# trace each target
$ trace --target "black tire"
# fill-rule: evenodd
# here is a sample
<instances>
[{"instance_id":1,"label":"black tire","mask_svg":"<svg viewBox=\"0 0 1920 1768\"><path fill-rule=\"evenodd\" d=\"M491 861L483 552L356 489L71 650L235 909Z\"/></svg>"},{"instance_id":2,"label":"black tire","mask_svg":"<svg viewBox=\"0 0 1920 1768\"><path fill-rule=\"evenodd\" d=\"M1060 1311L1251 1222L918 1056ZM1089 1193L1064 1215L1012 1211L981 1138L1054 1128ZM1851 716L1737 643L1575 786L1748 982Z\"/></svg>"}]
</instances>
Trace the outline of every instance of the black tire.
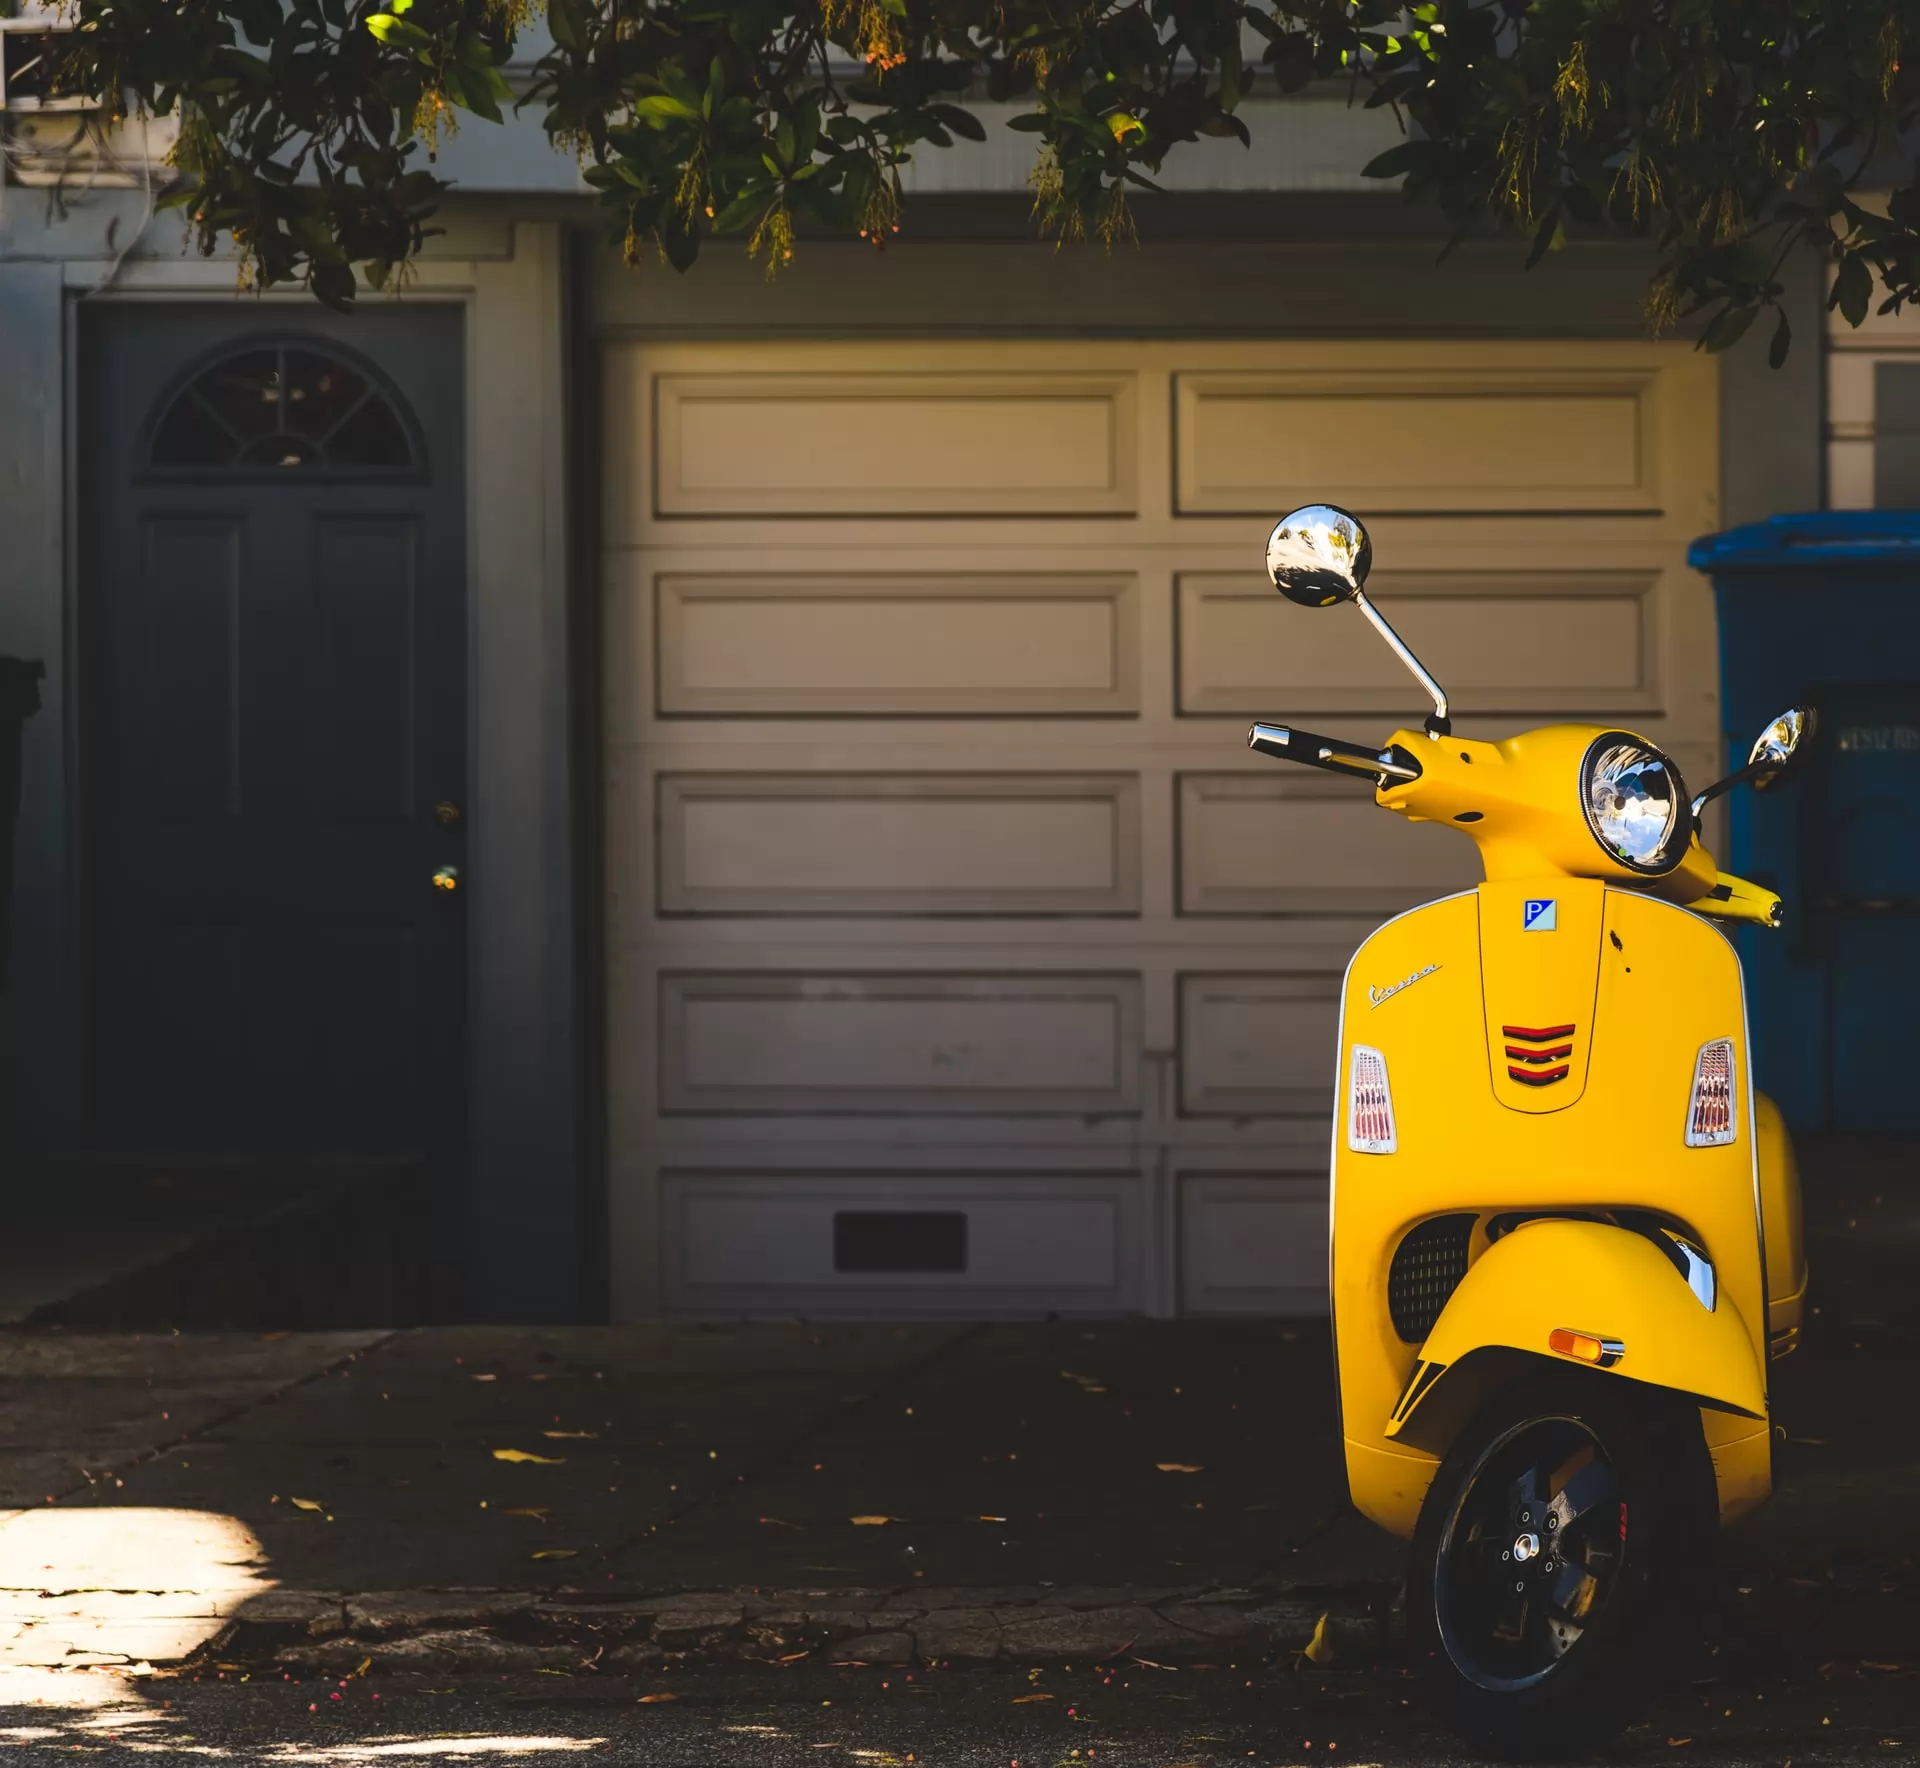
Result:
<instances>
[{"instance_id":1,"label":"black tire","mask_svg":"<svg viewBox=\"0 0 1920 1768\"><path fill-rule=\"evenodd\" d=\"M1432 1701L1466 1740L1495 1754L1561 1756L1592 1750L1630 1723L1697 1640L1701 1600L1709 1586L1718 1516L1697 1412L1655 1390L1598 1372L1548 1370L1503 1389L1469 1422L1434 1478L1417 1525L1409 1584L1409 1636Z\"/></svg>"}]
</instances>

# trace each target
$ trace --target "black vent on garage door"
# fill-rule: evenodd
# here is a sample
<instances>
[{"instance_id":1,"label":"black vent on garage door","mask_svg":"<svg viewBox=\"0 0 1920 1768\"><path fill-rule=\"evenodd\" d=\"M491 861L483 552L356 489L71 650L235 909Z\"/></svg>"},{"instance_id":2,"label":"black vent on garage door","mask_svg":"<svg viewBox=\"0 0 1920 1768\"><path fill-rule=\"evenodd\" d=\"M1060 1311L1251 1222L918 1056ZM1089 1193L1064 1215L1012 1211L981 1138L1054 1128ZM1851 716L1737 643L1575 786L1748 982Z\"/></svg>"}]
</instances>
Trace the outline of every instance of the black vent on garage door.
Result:
<instances>
[{"instance_id":1,"label":"black vent on garage door","mask_svg":"<svg viewBox=\"0 0 1920 1768\"><path fill-rule=\"evenodd\" d=\"M1389 1273L1389 1310L1396 1333L1406 1343L1420 1343L1427 1337L1467 1269L1469 1248L1477 1217L1469 1212L1435 1217L1412 1228L1396 1249Z\"/></svg>"},{"instance_id":2,"label":"black vent on garage door","mask_svg":"<svg viewBox=\"0 0 1920 1768\"><path fill-rule=\"evenodd\" d=\"M852 1273L964 1273L967 1262L967 1217L962 1211L841 1211L834 1216L834 1270Z\"/></svg>"}]
</instances>

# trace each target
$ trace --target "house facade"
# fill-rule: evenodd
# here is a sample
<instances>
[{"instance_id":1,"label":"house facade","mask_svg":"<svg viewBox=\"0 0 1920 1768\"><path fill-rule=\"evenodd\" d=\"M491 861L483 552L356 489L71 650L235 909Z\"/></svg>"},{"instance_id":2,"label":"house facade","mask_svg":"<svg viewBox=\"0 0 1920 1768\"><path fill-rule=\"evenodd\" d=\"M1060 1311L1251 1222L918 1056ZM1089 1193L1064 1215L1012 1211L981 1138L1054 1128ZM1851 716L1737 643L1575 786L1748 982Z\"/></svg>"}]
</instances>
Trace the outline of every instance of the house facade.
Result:
<instances>
[{"instance_id":1,"label":"house facade","mask_svg":"<svg viewBox=\"0 0 1920 1768\"><path fill-rule=\"evenodd\" d=\"M717 1315L1317 1312L1325 1307L1326 1160L1337 988L1351 950L1380 918L1477 875L1467 841L1378 816L1365 793L1276 769L1243 746L1254 715L1373 741L1422 710L1417 691L1359 621L1291 609L1263 585L1260 548L1274 516L1315 497L1360 511L1375 536L1378 598L1481 736L1568 716L1641 730L1704 782L1723 754L1711 589L1684 561L1694 535L1820 503L1859 419L1828 417L1818 266L1798 270L1788 366L1646 339L1639 247L1575 242L1527 274L1512 243L1469 244L1440 264L1432 225L1359 179L1380 118L1302 100L1250 112L1255 151L1206 143L1140 211L1138 247L1056 249L1032 236L1021 135L927 159L890 249L808 239L776 282L723 241L688 274L621 264L576 177L531 125L469 125L442 152L458 188L406 293L335 316L301 294L236 295L233 264L189 255L139 153L0 189L0 651L46 662L45 708L26 730L7 1038L12 1138L54 1153L438 1161L469 1315L543 1319Z\"/></svg>"}]
</instances>

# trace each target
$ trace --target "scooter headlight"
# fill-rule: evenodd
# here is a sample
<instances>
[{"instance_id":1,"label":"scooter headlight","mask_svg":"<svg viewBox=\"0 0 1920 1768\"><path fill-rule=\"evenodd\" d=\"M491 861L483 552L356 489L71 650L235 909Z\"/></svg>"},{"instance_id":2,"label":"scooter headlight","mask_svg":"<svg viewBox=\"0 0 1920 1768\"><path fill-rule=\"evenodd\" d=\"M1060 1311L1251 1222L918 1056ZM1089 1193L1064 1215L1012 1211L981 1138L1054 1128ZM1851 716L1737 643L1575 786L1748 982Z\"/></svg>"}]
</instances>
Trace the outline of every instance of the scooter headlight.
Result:
<instances>
[{"instance_id":1,"label":"scooter headlight","mask_svg":"<svg viewBox=\"0 0 1920 1768\"><path fill-rule=\"evenodd\" d=\"M1686 787L1671 759L1625 733L1609 732L1590 744L1581 767L1580 786L1582 805L1591 831L1610 857L1634 872L1660 876L1672 870L1684 855L1693 831Z\"/></svg>"}]
</instances>

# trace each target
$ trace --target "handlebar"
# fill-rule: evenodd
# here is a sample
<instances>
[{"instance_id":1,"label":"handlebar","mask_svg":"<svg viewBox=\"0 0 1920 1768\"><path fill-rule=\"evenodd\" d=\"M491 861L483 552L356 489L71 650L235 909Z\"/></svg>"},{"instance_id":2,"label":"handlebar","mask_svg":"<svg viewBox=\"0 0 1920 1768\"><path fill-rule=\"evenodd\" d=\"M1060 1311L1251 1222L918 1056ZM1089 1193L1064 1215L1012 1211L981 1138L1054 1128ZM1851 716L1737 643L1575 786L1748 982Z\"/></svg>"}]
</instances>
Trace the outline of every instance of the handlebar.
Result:
<instances>
[{"instance_id":1,"label":"handlebar","mask_svg":"<svg viewBox=\"0 0 1920 1768\"><path fill-rule=\"evenodd\" d=\"M1366 778L1383 787L1388 781L1412 781L1422 776L1418 763L1403 750L1391 748L1377 752L1292 727L1257 722L1251 727L1247 746L1260 753L1352 777Z\"/></svg>"}]
</instances>

